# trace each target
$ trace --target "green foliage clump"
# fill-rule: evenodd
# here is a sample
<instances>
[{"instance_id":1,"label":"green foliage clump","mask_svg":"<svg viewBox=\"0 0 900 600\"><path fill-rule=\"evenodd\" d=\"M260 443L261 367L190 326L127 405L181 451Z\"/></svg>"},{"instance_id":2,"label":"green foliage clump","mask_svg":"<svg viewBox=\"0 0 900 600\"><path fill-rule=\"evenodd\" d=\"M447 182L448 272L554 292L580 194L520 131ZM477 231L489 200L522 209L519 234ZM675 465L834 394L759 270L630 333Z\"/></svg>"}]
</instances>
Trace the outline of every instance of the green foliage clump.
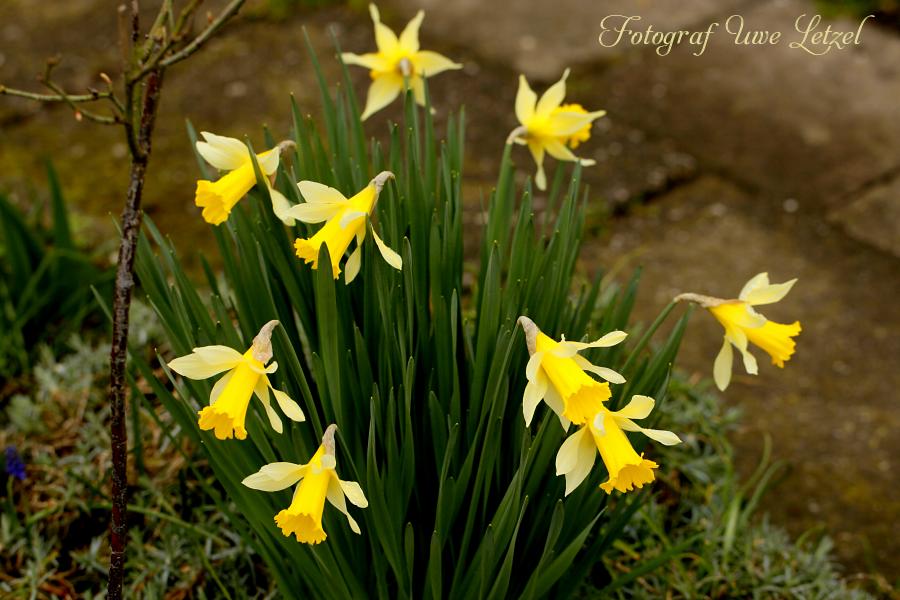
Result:
<instances>
[{"instance_id":1,"label":"green foliage clump","mask_svg":"<svg viewBox=\"0 0 900 600\"><path fill-rule=\"evenodd\" d=\"M34 351L42 344L63 344L70 334L78 332L86 321L100 322L99 308L93 296L92 286L105 296L111 293L112 270L97 267L91 257L78 247L73 239L68 213L59 182L52 167L48 163L48 175L50 183L50 227L42 225L43 211L39 212L31 222L4 197L0 194L0 376L6 377L26 371L34 359Z\"/></svg>"},{"instance_id":2,"label":"green foliage clump","mask_svg":"<svg viewBox=\"0 0 900 600\"><path fill-rule=\"evenodd\" d=\"M720 398L700 385L690 385L676 376L671 384L668 408L660 424L683 433L684 444L663 449L660 456L666 463L677 467L664 478L665 488L638 511L615 545L618 552L604 558L605 572L618 576L618 586L610 595L615 598L824 598L862 600L873 597L862 589L847 587L831 555L833 545L831 539L812 530L794 542L783 529L758 516L759 499L769 490L783 464L769 462L769 444L758 468L748 480L740 481L732 460L733 449L727 436L740 419L737 409L722 409ZM675 546L683 549L677 555L660 563L657 559ZM648 563L656 567L648 571Z\"/></svg>"}]
</instances>

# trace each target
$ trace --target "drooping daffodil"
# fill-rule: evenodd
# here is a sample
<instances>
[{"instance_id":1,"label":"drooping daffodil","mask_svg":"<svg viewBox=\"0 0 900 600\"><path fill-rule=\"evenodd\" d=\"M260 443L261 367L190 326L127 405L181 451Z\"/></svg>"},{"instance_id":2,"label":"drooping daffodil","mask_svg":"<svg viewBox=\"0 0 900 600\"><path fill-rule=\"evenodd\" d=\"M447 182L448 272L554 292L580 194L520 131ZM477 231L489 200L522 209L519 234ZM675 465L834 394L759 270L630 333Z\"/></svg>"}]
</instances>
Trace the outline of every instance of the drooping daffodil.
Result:
<instances>
[{"instance_id":1,"label":"drooping daffodil","mask_svg":"<svg viewBox=\"0 0 900 600\"><path fill-rule=\"evenodd\" d=\"M613 331L592 342L576 342L563 339L558 342L541 332L535 323L527 317L519 316L518 323L523 329L530 356L526 369L527 382L523 397L523 410L526 426L530 424L537 406L543 399L558 416L565 429L571 423L582 424L595 415L603 407L603 403L611 397L609 383L625 383L624 377L612 369L595 365L577 353L587 349L613 346L623 341L628 334L621 331ZM607 381L599 382L586 373L592 373Z\"/></svg>"},{"instance_id":2,"label":"drooping daffodil","mask_svg":"<svg viewBox=\"0 0 900 600\"><path fill-rule=\"evenodd\" d=\"M262 403L272 428L278 433L282 433L282 421L271 405L269 391L273 393L278 404L284 414L293 421L302 422L306 419L299 406L287 393L273 388L268 376L277 370L277 361L265 366L272 357L271 334L278 321L273 320L265 324L254 339L250 348L243 354L227 346L217 345L194 348L191 354L173 360L167 364L175 372L190 379L201 380L226 372L213 386L210 396L210 404L199 412L199 426L201 430L214 430L215 437L221 440L235 437L241 441L247 437L245 425L246 413L254 393Z\"/></svg>"},{"instance_id":3,"label":"drooping daffodil","mask_svg":"<svg viewBox=\"0 0 900 600\"><path fill-rule=\"evenodd\" d=\"M590 138L593 121L605 115L606 111L602 110L590 112L578 104L563 104L566 92L566 80L569 74L568 68L560 80L545 91L540 100L530 87L524 75L520 75L519 86L515 104L515 112L520 125L510 133L507 143L527 145L537 166L535 182L539 190L545 190L547 184L543 163L546 152L558 160L576 162L586 166L595 164L594 160L579 158L571 150Z\"/></svg>"},{"instance_id":4,"label":"drooping daffodil","mask_svg":"<svg viewBox=\"0 0 900 600\"><path fill-rule=\"evenodd\" d=\"M201 132L204 141L196 142L197 152L211 165L217 169L226 173L215 181L199 180L196 187L195 204L203 209L202 216L207 223L219 225L227 220L233 207L253 188L257 181L250 152L247 146L238 139L216 135L208 132ZM287 225L295 225L294 219L287 214L291 205L281 192L274 188L268 178L273 176L279 164L281 152L295 144L291 141L284 141L274 148L256 155L257 162L266 179L266 183L275 215Z\"/></svg>"},{"instance_id":5,"label":"drooping daffodil","mask_svg":"<svg viewBox=\"0 0 900 600\"><path fill-rule=\"evenodd\" d=\"M407 81L416 101L420 105L425 106L424 79L448 70L459 69L463 66L435 52L420 50L419 31L425 12L420 10L408 24L399 37L389 28L380 21L379 11L374 4L369 4L369 10L374 23L377 52L360 55L345 52L340 56L345 64L360 66L369 69L372 83L369 89L366 105L361 118L365 120L374 113L391 103L403 90Z\"/></svg>"},{"instance_id":6,"label":"drooping daffodil","mask_svg":"<svg viewBox=\"0 0 900 600\"><path fill-rule=\"evenodd\" d=\"M296 205L290 210L290 214L297 219L306 223L327 222L310 238L296 239L295 244L296 254L314 269L318 268L319 251L323 243L327 246L332 264L333 275L336 280L341 272L340 263L352 240L356 237L356 247L345 263L345 283L350 284L359 272L361 264L362 244L369 228L382 257L389 265L398 270L402 270L402 257L385 244L375 231L371 223L370 217L375 208L379 196L387 180L394 177L390 171L380 172L361 192L348 199L335 189L316 182L302 181L297 184L306 202Z\"/></svg>"},{"instance_id":7,"label":"drooping daffodil","mask_svg":"<svg viewBox=\"0 0 900 600\"><path fill-rule=\"evenodd\" d=\"M782 284L770 284L768 274L763 272L750 279L744 286L737 299L723 299L691 293L680 294L675 301L691 301L703 306L718 320L725 330L723 345L714 362L713 374L717 387L724 391L730 383L733 363L733 346L741 353L746 372L755 376L758 372L757 361L748 348L749 341L769 354L773 365L782 368L795 352L796 344L794 338L802 331L799 320L789 325L771 321L755 310L755 306L775 303L784 298L797 280L793 279Z\"/></svg>"},{"instance_id":8,"label":"drooping daffodil","mask_svg":"<svg viewBox=\"0 0 900 600\"><path fill-rule=\"evenodd\" d=\"M648 396L635 395L625 407L618 411L611 411L604 407L573 434L564 441L556 457L556 475L564 475L566 484L565 494L568 495L578 487L588 475L594 464L598 451L608 472L608 480L599 486L609 494L614 490L626 492L652 482L655 478L654 469L658 468L658 464L638 454L623 431L639 432L664 445L674 445L681 442L677 435L669 431L642 428L633 421L648 417L656 402Z\"/></svg>"},{"instance_id":9,"label":"drooping daffodil","mask_svg":"<svg viewBox=\"0 0 900 600\"><path fill-rule=\"evenodd\" d=\"M325 541L327 535L322 526L322 517L326 500L345 515L352 531L357 534L361 534L359 526L347 510L346 499L359 508L367 508L368 502L359 483L341 480L336 473L335 446L334 436L337 425L331 424L325 431L320 447L308 463L304 464L278 462L265 465L256 473L245 478L242 483L249 488L264 491L279 491L300 482L295 491L289 508L280 511L273 519L286 537L294 535L300 543L317 544Z\"/></svg>"}]
</instances>

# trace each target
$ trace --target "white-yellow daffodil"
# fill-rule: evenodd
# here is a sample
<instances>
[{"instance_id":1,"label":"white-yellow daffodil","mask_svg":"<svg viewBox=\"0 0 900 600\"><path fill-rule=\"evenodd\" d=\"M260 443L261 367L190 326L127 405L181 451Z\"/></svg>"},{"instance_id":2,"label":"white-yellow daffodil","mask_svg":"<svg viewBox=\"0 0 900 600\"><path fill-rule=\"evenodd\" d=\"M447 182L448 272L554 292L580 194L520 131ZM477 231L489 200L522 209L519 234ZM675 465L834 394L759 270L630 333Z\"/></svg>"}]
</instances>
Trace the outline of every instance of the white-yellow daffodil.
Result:
<instances>
[{"instance_id":1,"label":"white-yellow daffodil","mask_svg":"<svg viewBox=\"0 0 900 600\"><path fill-rule=\"evenodd\" d=\"M658 468L658 464L637 454L623 431L639 432L664 445L674 445L681 442L677 435L669 431L643 428L633 422L648 417L656 402L648 396L635 395L625 407L618 411L610 411L604 407L592 418L564 441L556 457L556 475L564 475L566 482L565 494L568 495L582 483L592 469L598 450L609 474L608 480L599 487L610 494L615 489L624 493L654 480L654 469Z\"/></svg>"},{"instance_id":2,"label":"white-yellow daffodil","mask_svg":"<svg viewBox=\"0 0 900 600\"><path fill-rule=\"evenodd\" d=\"M771 355L772 364L782 368L795 352L796 343L793 339L802 331L799 320L789 325L770 321L752 307L778 302L786 296L797 280L793 279L782 284L770 284L768 274L764 272L757 275L747 282L736 299L722 299L690 293L680 295L675 299L694 302L708 309L725 329L723 345L714 362L713 374L717 387L724 391L730 383L733 361L732 345L741 352L745 369L748 374L756 375L758 371L757 361L748 348L749 341Z\"/></svg>"},{"instance_id":3,"label":"white-yellow daffodil","mask_svg":"<svg viewBox=\"0 0 900 600\"><path fill-rule=\"evenodd\" d=\"M341 480L336 473L335 446L334 434L337 427L332 424L325 431L320 447L307 464L297 464L285 462L272 463L264 466L256 473L245 478L242 483L249 488L268 492L281 490L300 482L295 491L290 506L277 514L274 519L284 535L288 537L293 534L300 543L317 544L325 541L327 535L322 526L322 516L326 500L345 515L352 531L357 534L361 533L359 526L349 513L345 500L361 508L367 508L368 502L359 483Z\"/></svg>"},{"instance_id":4,"label":"white-yellow daffodil","mask_svg":"<svg viewBox=\"0 0 900 600\"><path fill-rule=\"evenodd\" d=\"M190 355L177 358L168 363L169 368L183 376L194 380L206 379L227 371L213 386L210 397L210 405L198 412L200 430L214 430L216 438L222 440L234 437L241 440L247 437L245 419L251 397L255 393L264 407L272 428L278 433L282 433L282 421L270 404L269 391L272 391L279 406L288 418L300 422L305 420L305 416L297 403L284 392L273 388L267 376L277 370L277 362L265 365L272 357L271 334L278 321L273 320L264 325L253 341L251 348L242 354L238 351L226 346L218 345L194 348Z\"/></svg>"},{"instance_id":5,"label":"white-yellow daffodil","mask_svg":"<svg viewBox=\"0 0 900 600\"><path fill-rule=\"evenodd\" d=\"M416 102L421 105L425 105L424 79L448 70L459 69L463 66L435 52L420 50L419 37L419 29L424 16L424 11L419 11L406 27L398 38L393 31L381 22L378 9L373 3L369 7L375 30L375 39L378 52L360 55L344 52L341 57L344 64L361 66L370 70L370 75L373 80L369 90L365 109L361 117L364 120L393 101L405 87L405 80L413 91Z\"/></svg>"},{"instance_id":6,"label":"white-yellow daffodil","mask_svg":"<svg viewBox=\"0 0 900 600\"><path fill-rule=\"evenodd\" d=\"M206 180L199 180L196 187L195 204L203 209L202 214L205 221L214 225L219 225L227 220L233 207L253 188L257 181L248 147L238 139L216 135L208 132L201 132L204 141L196 142L197 152L212 166L227 173L214 182ZM278 167L281 153L284 149L293 145L292 141L284 141L274 148L255 156L263 174L268 177L273 176ZM294 219L287 214L290 207L289 201L265 179L275 215L287 225L295 225Z\"/></svg>"},{"instance_id":7,"label":"white-yellow daffodil","mask_svg":"<svg viewBox=\"0 0 900 600\"><path fill-rule=\"evenodd\" d=\"M380 193L387 180L394 177L391 172L385 171L380 173L360 192L348 199L335 189L316 182L302 181L297 184L306 202L296 205L289 211L290 215L305 223L328 222L310 238L295 240L296 255L317 270L320 247L323 243L327 246L332 264L334 279L338 278L341 271L339 263L355 236L357 245L345 264L345 282L349 285L360 271L362 244L369 228L383 259L396 270L402 270L402 257L385 244L372 227L370 217L375 208Z\"/></svg>"},{"instance_id":8,"label":"white-yellow daffodil","mask_svg":"<svg viewBox=\"0 0 900 600\"><path fill-rule=\"evenodd\" d=\"M579 104L562 104L566 93L566 80L569 74L568 68L560 80L552 86L538 99L536 94L530 87L524 75L520 75L519 86L515 106L515 112L520 124L509 136L507 143L513 142L528 146L537 166L535 181L540 190L546 190L546 177L543 165L545 152L558 160L578 162L585 166L594 165L594 160L578 158L571 150L577 147L580 143L589 139L593 121L605 114L604 110L588 112Z\"/></svg>"},{"instance_id":9,"label":"white-yellow daffodil","mask_svg":"<svg viewBox=\"0 0 900 600\"><path fill-rule=\"evenodd\" d=\"M628 334L621 331L613 331L592 342L556 341L542 333L533 321L522 315L517 322L523 327L530 356L526 369L527 384L523 396L523 411L526 425L530 425L537 406L543 399L558 416L564 428L568 428L569 423L582 424L594 416L611 396L609 383L599 382L587 375L586 370L612 383L625 383L624 377L610 368L594 365L577 353L590 348L611 347L623 341Z\"/></svg>"}]
</instances>

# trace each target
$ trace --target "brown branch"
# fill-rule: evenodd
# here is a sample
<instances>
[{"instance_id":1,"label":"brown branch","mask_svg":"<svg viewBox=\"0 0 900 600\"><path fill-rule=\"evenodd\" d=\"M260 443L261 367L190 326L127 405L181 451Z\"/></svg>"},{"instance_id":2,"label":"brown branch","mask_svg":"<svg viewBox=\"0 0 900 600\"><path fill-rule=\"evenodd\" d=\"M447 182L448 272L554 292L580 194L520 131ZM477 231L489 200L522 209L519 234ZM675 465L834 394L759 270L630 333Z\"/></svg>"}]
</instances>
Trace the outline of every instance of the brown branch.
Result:
<instances>
[{"instance_id":1,"label":"brown branch","mask_svg":"<svg viewBox=\"0 0 900 600\"><path fill-rule=\"evenodd\" d=\"M137 135L140 153L132 156L129 188L121 219L122 238L119 249L113 306L113 326L110 356L110 377L108 391L108 401L111 408L112 478L112 521L110 533L111 555L107 597L111 600L121 600L124 574L125 550L127 539L127 438L125 410L126 379L125 375L131 294L134 286L133 266L142 217L141 202L145 177L151 149L151 139L157 111L162 79L161 71L152 71L146 80Z\"/></svg>"},{"instance_id":2,"label":"brown branch","mask_svg":"<svg viewBox=\"0 0 900 600\"><path fill-rule=\"evenodd\" d=\"M164 58L160 62L160 66L167 67L187 58L195 52L227 22L232 17L240 10L246 0L232 0L212 22L186 46L177 52Z\"/></svg>"}]
</instances>

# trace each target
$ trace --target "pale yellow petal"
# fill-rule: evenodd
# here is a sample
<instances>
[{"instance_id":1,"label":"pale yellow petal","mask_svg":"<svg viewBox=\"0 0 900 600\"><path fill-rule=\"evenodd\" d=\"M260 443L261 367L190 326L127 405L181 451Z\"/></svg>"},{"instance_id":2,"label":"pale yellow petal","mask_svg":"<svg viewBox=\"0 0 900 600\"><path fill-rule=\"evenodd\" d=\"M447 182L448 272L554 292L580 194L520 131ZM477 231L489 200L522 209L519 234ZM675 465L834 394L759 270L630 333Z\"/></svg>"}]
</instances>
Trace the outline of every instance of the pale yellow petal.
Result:
<instances>
[{"instance_id":1,"label":"pale yellow petal","mask_svg":"<svg viewBox=\"0 0 900 600\"><path fill-rule=\"evenodd\" d=\"M579 486L587 477L596 459L596 450L587 427L582 427L571 436L565 440L558 453L556 461L557 475L565 475L566 484L565 489L566 497Z\"/></svg>"},{"instance_id":2,"label":"pale yellow petal","mask_svg":"<svg viewBox=\"0 0 900 600\"><path fill-rule=\"evenodd\" d=\"M372 53L367 53L362 55L358 55L353 53L341 53L341 59L345 64L359 66L375 71L386 71L391 70L392 66L390 62L385 57L380 54Z\"/></svg>"},{"instance_id":3,"label":"pale yellow petal","mask_svg":"<svg viewBox=\"0 0 900 600\"><path fill-rule=\"evenodd\" d=\"M554 135L560 137L568 137L577 133L592 123L596 119L605 115L605 111L597 111L590 113L584 113L572 111L557 111L548 118L546 128Z\"/></svg>"},{"instance_id":4,"label":"pale yellow petal","mask_svg":"<svg viewBox=\"0 0 900 600\"><path fill-rule=\"evenodd\" d=\"M327 501L345 515L352 531L357 534L362 533L358 524L349 513L345 500L345 496L337 476L332 476L329 481L326 495Z\"/></svg>"},{"instance_id":5,"label":"pale yellow petal","mask_svg":"<svg viewBox=\"0 0 900 600\"><path fill-rule=\"evenodd\" d=\"M379 53L388 54L394 53L397 49L399 42L393 31L381 23L379 11L373 3L369 5L370 14L374 24L375 32L376 45L378 49Z\"/></svg>"},{"instance_id":6,"label":"pale yellow petal","mask_svg":"<svg viewBox=\"0 0 900 600\"><path fill-rule=\"evenodd\" d=\"M733 354L732 345L726 336L723 342L723 345L714 362L713 374L715 383L720 391L724 391L728 387L732 375L733 365Z\"/></svg>"},{"instance_id":7,"label":"pale yellow petal","mask_svg":"<svg viewBox=\"0 0 900 600\"><path fill-rule=\"evenodd\" d=\"M226 346L208 346L196 348L190 355L177 358L168 363L169 368L181 375L193 379L206 379L236 366L244 359L240 353Z\"/></svg>"},{"instance_id":8,"label":"pale yellow petal","mask_svg":"<svg viewBox=\"0 0 900 600\"><path fill-rule=\"evenodd\" d=\"M777 302L784 298L790 291L798 279L793 279L784 283L760 286L747 293L742 299L751 305L763 305Z\"/></svg>"},{"instance_id":9,"label":"pale yellow petal","mask_svg":"<svg viewBox=\"0 0 900 600\"><path fill-rule=\"evenodd\" d=\"M338 479L338 481L345 496L351 503L360 508L366 508L368 505L368 501L359 483L351 481L346 481Z\"/></svg>"},{"instance_id":10,"label":"pale yellow petal","mask_svg":"<svg viewBox=\"0 0 900 600\"><path fill-rule=\"evenodd\" d=\"M546 190L547 185L545 172L543 166L545 146L538 142L529 141L528 144L529 149L537 166L537 171L535 177L535 184L539 190Z\"/></svg>"},{"instance_id":11,"label":"pale yellow petal","mask_svg":"<svg viewBox=\"0 0 900 600\"><path fill-rule=\"evenodd\" d=\"M549 139L544 141L544 145L547 152L554 158L561 161L579 162L579 158L571 152L567 146L561 141L557 139Z\"/></svg>"},{"instance_id":12,"label":"pale yellow petal","mask_svg":"<svg viewBox=\"0 0 900 600\"><path fill-rule=\"evenodd\" d=\"M305 223L319 223L330 219L335 216L346 207L345 204L335 204L313 203L308 202L295 205L289 210L289 216Z\"/></svg>"},{"instance_id":13,"label":"pale yellow petal","mask_svg":"<svg viewBox=\"0 0 900 600\"><path fill-rule=\"evenodd\" d=\"M647 417L653 409L655 405L655 400L650 397L642 395L634 395L627 405L621 409L610 414L630 419L642 419Z\"/></svg>"},{"instance_id":14,"label":"pale yellow petal","mask_svg":"<svg viewBox=\"0 0 900 600\"><path fill-rule=\"evenodd\" d=\"M272 391L279 406L282 411L287 417L296 422L301 422L305 421L305 416L302 410L297 403L285 392L272 388Z\"/></svg>"},{"instance_id":15,"label":"pale yellow petal","mask_svg":"<svg viewBox=\"0 0 900 600\"><path fill-rule=\"evenodd\" d=\"M263 405L271 426L273 430L280 434L284 431L281 419L271 406L269 392L270 385L266 377L259 377L254 388L254 392Z\"/></svg>"},{"instance_id":16,"label":"pale yellow petal","mask_svg":"<svg viewBox=\"0 0 900 600\"><path fill-rule=\"evenodd\" d=\"M392 102L399 95L403 88L403 77L397 73L389 73L380 75L373 80L368 92L366 107L361 117L362 120L366 120L370 116L383 108Z\"/></svg>"},{"instance_id":17,"label":"pale yellow petal","mask_svg":"<svg viewBox=\"0 0 900 600\"><path fill-rule=\"evenodd\" d=\"M419 38L419 30L425 15L424 10L419 10L417 14L410 21L401 33L399 40L399 44L404 51L410 54L418 52L420 47Z\"/></svg>"},{"instance_id":18,"label":"pale yellow petal","mask_svg":"<svg viewBox=\"0 0 900 600\"><path fill-rule=\"evenodd\" d=\"M277 462L265 465L256 473L247 477L242 481L243 485L253 489L264 491L276 491L284 489L293 485L303 478L307 469L307 465L302 465L285 462Z\"/></svg>"},{"instance_id":19,"label":"pale yellow petal","mask_svg":"<svg viewBox=\"0 0 900 600\"><path fill-rule=\"evenodd\" d=\"M620 374L612 369L592 364L592 363L580 355L576 355L572 357L578 365L584 370L595 374L605 380L615 384L622 384L626 382L626 379Z\"/></svg>"},{"instance_id":20,"label":"pale yellow petal","mask_svg":"<svg viewBox=\"0 0 900 600\"><path fill-rule=\"evenodd\" d=\"M536 352L531 355L526 366L526 377L529 381L536 382L544 352Z\"/></svg>"},{"instance_id":21,"label":"pale yellow petal","mask_svg":"<svg viewBox=\"0 0 900 600\"><path fill-rule=\"evenodd\" d=\"M273 208L273 212L280 221L287 226L293 226L297 223L291 213L291 207L290 203L282 193L273 187L268 187Z\"/></svg>"},{"instance_id":22,"label":"pale yellow petal","mask_svg":"<svg viewBox=\"0 0 900 600\"><path fill-rule=\"evenodd\" d=\"M411 58L415 71L425 77L430 77L448 70L454 70L461 69L462 65L436 52L430 51L419 51Z\"/></svg>"},{"instance_id":23,"label":"pale yellow petal","mask_svg":"<svg viewBox=\"0 0 900 600\"><path fill-rule=\"evenodd\" d=\"M372 234L379 251L386 262L395 269L402 270L402 259L399 254L387 246L381 239L373 229Z\"/></svg>"},{"instance_id":24,"label":"pale yellow petal","mask_svg":"<svg viewBox=\"0 0 900 600\"><path fill-rule=\"evenodd\" d=\"M746 282L741 291L738 298L742 300L753 290L759 287L768 286L769 284L768 272L763 272L756 275Z\"/></svg>"},{"instance_id":25,"label":"pale yellow petal","mask_svg":"<svg viewBox=\"0 0 900 600\"><path fill-rule=\"evenodd\" d=\"M559 107L565 97L566 89L566 80L571 70L566 69L560 80L545 91L545 92L537 103L535 111L538 115L543 115L548 116L550 112Z\"/></svg>"},{"instance_id":26,"label":"pale yellow petal","mask_svg":"<svg viewBox=\"0 0 900 600\"><path fill-rule=\"evenodd\" d=\"M349 285L356 277L360 271L361 263L362 246L358 244L347 260L344 267L345 284Z\"/></svg>"},{"instance_id":27,"label":"pale yellow petal","mask_svg":"<svg viewBox=\"0 0 900 600\"><path fill-rule=\"evenodd\" d=\"M276 170L280 161L280 149L276 148L257 155L257 161L261 171L266 175L272 175Z\"/></svg>"},{"instance_id":28,"label":"pale yellow petal","mask_svg":"<svg viewBox=\"0 0 900 600\"><path fill-rule=\"evenodd\" d=\"M523 396L523 413L526 426L530 426L532 420L536 409L538 405L543 399L547 391L549 380L542 372L539 372L535 382L529 381L527 382Z\"/></svg>"},{"instance_id":29,"label":"pale yellow petal","mask_svg":"<svg viewBox=\"0 0 900 600\"><path fill-rule=\"evenodd\" d=\"M519 82L519 86L515 103L515 113L517 118L523 126L535 115L535 107L537 100L537 95L530 87L524 75L520 75Z\"/></svg>"},{"instance_id":30,"label":"pale yellow petal","mask_svg":"<svg viewBox=\"0 0 900 600\"><path fill-rule=\"evenodd\" d=\"M654 440L664 445L671 446L681 443L680 438L674 433L670 431L653 429L648 429L641 427L629 419L613 414L615 420L622 430L641 433Z\"/></svg>"},{"instance_id":31,"label":"pale yellow petal","mask_svg":"<svg viewBox=\"0 0 900 600\"><path fill-rule=\"evenodd\" d=\"M239 140L214 135L203 131L203 135L208 141L196 141L196 150L207 162L218 170L229 171L237 169L250 160L249 149Z\"/></svg>"}]
</instances>

